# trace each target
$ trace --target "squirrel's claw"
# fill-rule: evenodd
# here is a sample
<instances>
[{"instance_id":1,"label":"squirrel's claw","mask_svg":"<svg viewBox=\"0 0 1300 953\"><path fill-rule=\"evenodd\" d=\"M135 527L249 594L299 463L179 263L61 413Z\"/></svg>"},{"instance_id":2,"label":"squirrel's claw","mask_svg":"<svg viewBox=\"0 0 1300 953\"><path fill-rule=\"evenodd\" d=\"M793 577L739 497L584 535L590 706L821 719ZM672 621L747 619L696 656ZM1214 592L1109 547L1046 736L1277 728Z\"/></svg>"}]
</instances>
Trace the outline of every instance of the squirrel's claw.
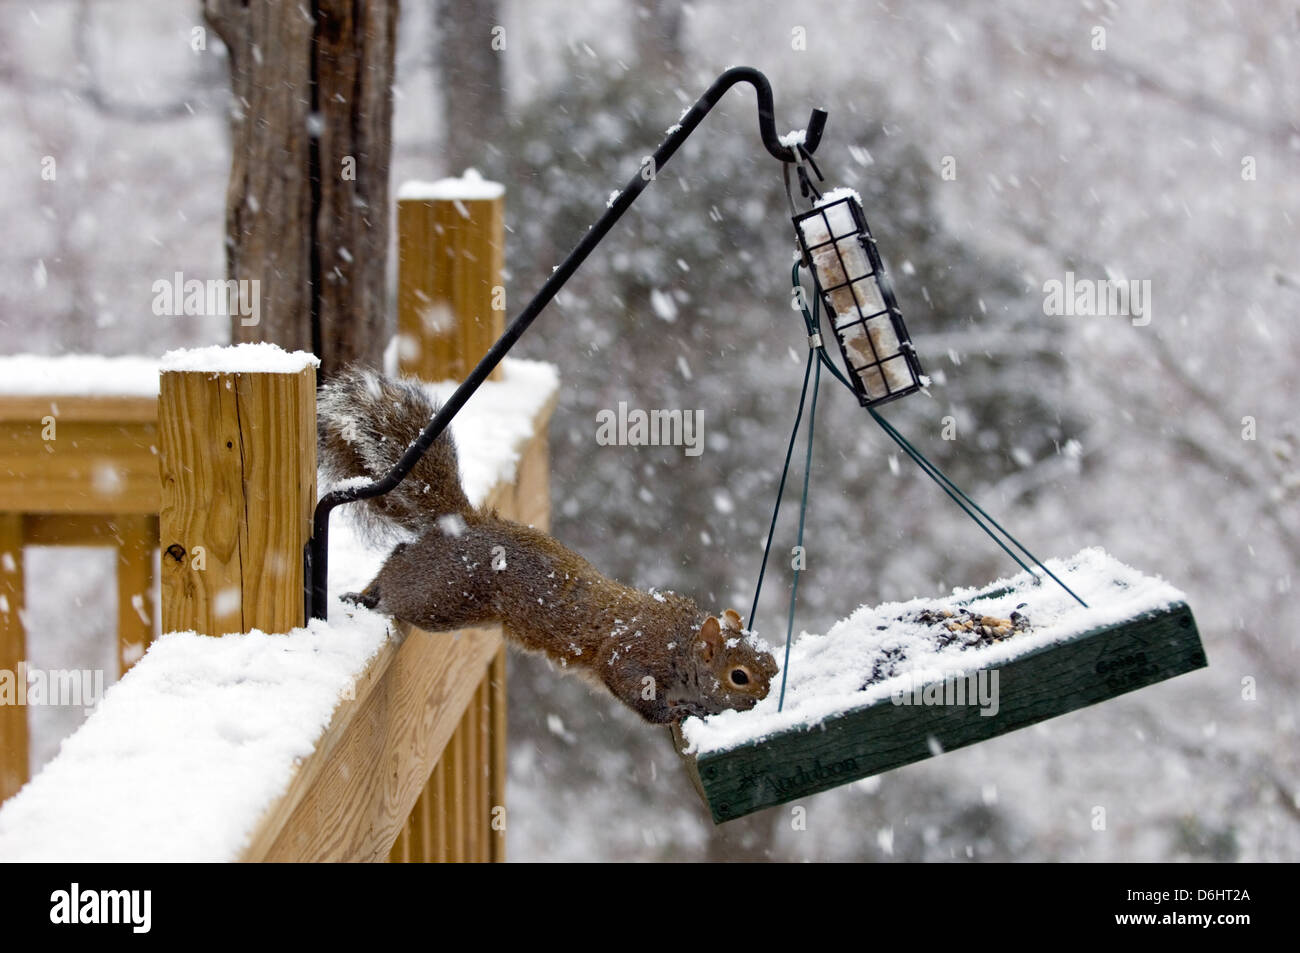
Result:
<instances>
[{"instance_id":1,"label":"squirrel's claw","mask_svg":"<svg viewBox=\"0 0 1300 953\"><path fill-rule=\"evenodd\" d=\"M679 701L669 700L669 722L678 723L691 716L705 717L712 713L701 704L693 701Z\"/></svg>"},{"instance_id":2,"label":"squirrel's claw","mask_svg":"<svg viewBox=\"0 0 1300 953\"><path fill-rule=\"evenodd\" d=\"M352 604L359 605L369 609L375 609L378 604L379 596L377 592L372 591L358 593L354 592L346 593L341 596L342 601Z\"/></svg>"}]
</instances>

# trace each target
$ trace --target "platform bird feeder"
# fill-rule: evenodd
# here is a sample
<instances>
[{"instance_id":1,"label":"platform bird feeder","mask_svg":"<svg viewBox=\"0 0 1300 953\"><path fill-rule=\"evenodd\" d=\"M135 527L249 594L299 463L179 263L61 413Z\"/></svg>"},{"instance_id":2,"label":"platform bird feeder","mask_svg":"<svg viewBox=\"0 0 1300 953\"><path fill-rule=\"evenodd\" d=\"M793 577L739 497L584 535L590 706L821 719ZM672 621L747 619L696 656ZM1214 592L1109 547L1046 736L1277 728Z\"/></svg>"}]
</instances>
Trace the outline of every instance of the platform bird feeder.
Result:
<instances>
[{"instance_id":1,"label":"platform bird feeder","mask_svg":"<svg viewBox=\"0 0 1300 953\"><path fill-rule=\"evenodd\" d=\"M1148 605L1115 622L1115 602L1099 599L1093 610L1076 610L1073 616L1082 624L1018 653L1015 642L1033 633L1019 633L978 650L987 656L964 661L967 651L956 651L936 668L934 659L911 670L905 661L887 693L861 694L861 704L846 695L836 709L806 720L779 721L780 716L758 710L731 716L729 726L694 724L674 727L673 737L690 777L716 824L765 808L799 799L1011 732L1204 667L1207 663L1193 614L1187 603L1175 595ZM964 599L937 598L929 604L959 606L976 619L1043 592L1024 577L1021 590L1010 594L1003 586L990 587ZM865 629L894 625L896 612L879 608ZM1120 599L1134 577L1121 566L1122 582L1105 588ZM750 718L754 737L726 738L725 728L742 728ZM987 689L995 671L990 705L979 704L977 682ZM855 632L851 638L888 640L889 633ZM1107 752L1104 757L1124 757L1123 752ZM1097 623L1085 622L1094 611Z\"/></svg>"}]
</instances>

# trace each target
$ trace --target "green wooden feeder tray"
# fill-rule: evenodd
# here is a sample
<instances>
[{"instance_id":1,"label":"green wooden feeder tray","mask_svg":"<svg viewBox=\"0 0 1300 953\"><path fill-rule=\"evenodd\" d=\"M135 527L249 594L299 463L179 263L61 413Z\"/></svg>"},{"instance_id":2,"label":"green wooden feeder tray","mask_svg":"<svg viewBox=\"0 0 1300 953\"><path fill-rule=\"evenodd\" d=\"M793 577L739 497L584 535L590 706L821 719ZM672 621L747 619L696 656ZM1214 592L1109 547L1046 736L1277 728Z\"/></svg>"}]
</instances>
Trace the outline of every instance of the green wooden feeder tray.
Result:
<instances>
[{"instance_id":1,"label":"green wooden feeder tray","mask_svg":"<svg viewBox=\"0 0 1300 953\"><path fill-rule=\"evenodd\" d=\"M987 716L975 705L898 705L889 697L833 715L812 726L803 725L728 749L689 755L679 725L672 726L673 741L716 824L998 736L1206 666L1207 660L1190 607L1180 602L1116 624L1097 627L998 664L999 709Z\"/></svg>"}]
</instances>

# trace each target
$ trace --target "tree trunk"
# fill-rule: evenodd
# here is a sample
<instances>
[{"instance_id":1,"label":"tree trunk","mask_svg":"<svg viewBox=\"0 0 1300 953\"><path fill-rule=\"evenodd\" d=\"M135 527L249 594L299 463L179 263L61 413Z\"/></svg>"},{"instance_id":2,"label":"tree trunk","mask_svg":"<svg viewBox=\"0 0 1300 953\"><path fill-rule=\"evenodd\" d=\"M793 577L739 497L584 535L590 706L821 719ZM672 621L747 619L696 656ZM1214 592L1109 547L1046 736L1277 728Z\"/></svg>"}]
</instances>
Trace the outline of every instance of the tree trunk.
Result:
<instances>
[{"instance_id":1,"label":"tree trunk","mask_svg":"<svg viewBox=\"0 0 1300 953\"><path fill-rule=\"evenodd\" d=\"M468 167L475 167L488 178L498 178L505 172L505 163L499 149L504 123L505 105L503 59L508 41L499 13L497 0L434 0L439 70L439 93L442 99L445 124L443 155L447 173L457 177Z\"/></svg>"},{"instance_id":2,"label":"tree trunk","mask_svg":"<svg viewBox=\"0 0 1300 953\"><path fill-rule=\"evenodd\" d=\"M650 72L677 75L684 65L683 10L683 0L642 0L633 4L633 29L638 62Z\"/></svg>"},{"instance_id":3,"label":"tree trunk","mask_svg":"<svg viewBox=\"0 0 1300 953\"><path fill-rule=\"evenodd\" d=\"M227 278L258 281L259 322L250 325L244 315L232 314L232 342L270 341L289 349L311 350L321 358L323 376L354 360L379 365L389 334L386 283L393 71L398 0L315 0L309 3L281 3L270 0L204 0L205 18L229 50L233 98L231 117L233 163L227 197Z\"/></svg>"}]
</instances>

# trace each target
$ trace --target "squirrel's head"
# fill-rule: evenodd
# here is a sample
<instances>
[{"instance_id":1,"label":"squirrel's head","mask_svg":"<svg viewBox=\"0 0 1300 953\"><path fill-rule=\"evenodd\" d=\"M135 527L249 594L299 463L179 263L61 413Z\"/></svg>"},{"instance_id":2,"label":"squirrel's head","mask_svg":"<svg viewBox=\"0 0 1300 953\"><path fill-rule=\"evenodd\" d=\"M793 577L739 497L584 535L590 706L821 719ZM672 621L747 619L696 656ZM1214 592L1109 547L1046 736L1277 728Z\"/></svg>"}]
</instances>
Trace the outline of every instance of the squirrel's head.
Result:
<instances>
[{"instance_id":1,"label":"squirrel's head","mask_svg":"<svg viewBox=\"0 0 1300 953\"><path fill-rule=\"evenodd\" d=\"M706 691L705 705L707 714L714 714L728 709L749 710L768 695L771 682L778 671L775 657L744 631L740 614L729 608L720 618L710 615L700 625L693 648L695 658L717 683L712 691Z\"/></svg>"}]
</instances>

